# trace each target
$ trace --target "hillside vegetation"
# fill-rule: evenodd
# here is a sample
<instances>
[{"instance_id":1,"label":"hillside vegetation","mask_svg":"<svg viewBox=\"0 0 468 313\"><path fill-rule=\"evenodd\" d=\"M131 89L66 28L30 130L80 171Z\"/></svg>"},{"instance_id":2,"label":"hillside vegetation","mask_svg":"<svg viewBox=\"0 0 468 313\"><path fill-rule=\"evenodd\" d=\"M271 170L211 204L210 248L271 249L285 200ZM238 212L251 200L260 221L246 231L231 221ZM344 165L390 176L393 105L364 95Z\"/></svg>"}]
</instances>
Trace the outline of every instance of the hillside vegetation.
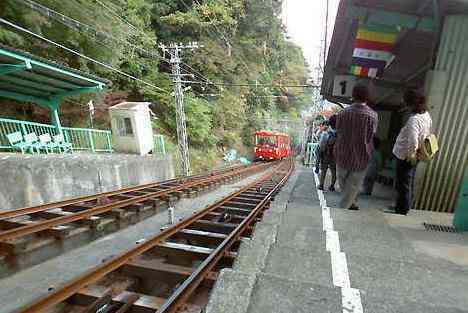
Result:
<instances>
[{"instance_id":1,"label":"hillside vegetation","mask_svg":"<svg viewBox=\"0 0 468 313\"><path fill-rule=\"evenodd\" d=\"M159 90L128 79L91 62L54 47L44 42L14 31L2 26L0 30L0 42L21 49L62 64L106 78L113 83L105 94L76 98L62 106L63 124L74 126L87 126L87 113L83 107L76 113L78 103L85 104L90 99L95 99L98 108L97 125L102 128L110 128L105 108L121 98L137 101L153 102L152 109L158 118L155 123L158 130L175 143L176 136L175 110L170 73L171 68L157 44L176 42L186 43L196 41L203 47L193 51L186 51L183 56L182 72L195 74L194 78L187 76L187 80L198 81L186 92L185 102L189 140L193 165L197 170L211 166L228 149L235 148L246 154L251 143L251 135L254 130L266 127L268 121L274 125L277 118L297 119L300 111L310 100L310 94L302 88L281 87L285 85L305 84L308 76L307 68L301 49L285 38L285 32L280 19L282 1L246 0L159 0L37 0L36 2L92 27L99 32L93 36L89 30L64 23L29 7L19 0L5 0L0 2L0 16L50 39L151 83L165 90ZM38 119L28 105L14 104L16 114L34 120ZM219 86L206 84L206 80L224 84ZM157 57L152 53L159 53L162 58Z\"/></svg>"}]
</instances>

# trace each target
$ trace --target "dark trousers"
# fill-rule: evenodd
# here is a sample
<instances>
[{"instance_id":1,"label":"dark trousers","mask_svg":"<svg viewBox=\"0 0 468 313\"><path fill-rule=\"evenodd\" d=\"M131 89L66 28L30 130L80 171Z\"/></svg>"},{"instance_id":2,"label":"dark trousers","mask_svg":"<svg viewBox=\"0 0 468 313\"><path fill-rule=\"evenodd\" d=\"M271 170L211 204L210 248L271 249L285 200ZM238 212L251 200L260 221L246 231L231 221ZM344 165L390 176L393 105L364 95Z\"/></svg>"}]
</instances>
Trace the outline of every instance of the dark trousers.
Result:
<instances>
[{"instance_id":1,"label":"dark trousers","mask_svg":"<svg viewBox=\"0 0 468 313\"><path fill-rule=\"evenodd\" d=\"M407 214L411 208L413 203L414 191L414 185L416 170L416 165L413 165L409 162L403 160L397 159L396 170L396 182L397 198L395 208L395 212L402 214Z\"/></svg>"},{"instance_id":2,"label":"dark trousers","mask_svg":"<svg viewBox=\"0 0 468 313\"><path fill-rule=\"evenodd\" d=\"M330 170L332 176L331 179L331 183L330 187L334 187L337 179L337 175L336 164L333 162L326 162L322 161L320 169L321 169L320 177L320 181L319 185L323 188L325 181L328 168Z\"/></svg>"},{"instance_id":3,"label":"dark trousers","mask_svg":"<svg viewBox=\"0 0 468 313\"><path fill-rule=\"evenodd\" d=\"M319 173L321 161L321 157L320 152L317 152L316 154L315 169L315 173Z\"/></svg>"},{"instance_id":4,"label":"dark trousers","mask_svg":"<svg viewBox=\"0 0 468 313\"><path fill-rule=\"evenodd\" d=\"M363 193L367 195L371 195L373 190L374 185L378 175L377 168L371 164L368 168L364 179L363 186Z\"/></svg>"}]
</instances>

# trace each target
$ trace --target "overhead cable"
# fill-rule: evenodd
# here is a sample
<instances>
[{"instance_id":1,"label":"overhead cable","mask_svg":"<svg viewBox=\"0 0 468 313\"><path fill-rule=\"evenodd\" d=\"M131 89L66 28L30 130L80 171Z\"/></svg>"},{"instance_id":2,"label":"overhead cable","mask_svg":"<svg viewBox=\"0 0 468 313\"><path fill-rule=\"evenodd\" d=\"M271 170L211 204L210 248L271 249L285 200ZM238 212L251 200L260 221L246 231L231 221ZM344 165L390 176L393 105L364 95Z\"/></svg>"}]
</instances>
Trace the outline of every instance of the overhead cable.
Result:
<instances>
[{"instance_id":1,"label":"overhead cable","mask_svg":"<svg viewBox=\"0 0 468 313\"><path fill-rule=\"evenodd\" d=\"M20 2L29 7L33 10L64 25L77 31L85 33L94 39L100 42L103 40L114 41L128 46L140 52L143 56L163 59L157 52L153 51L149 51L142 48L124 39L118 38L106 32L100 31L96 29L92 26L86 24L47 7L32 0L15 0Z\"/></svg>"},{"instance_id":2,"label":"overhead cable","mask_svg":"<svg viewBox=\"0 0 468 313\"><path fill-rule=\"evenodd\" d=\"M120 70L115 68L108 64L99 61L85 55L72 49L51 40L42 36L22 27L0 17L0 22L20 31L42 40L57 47L67 51L73 54L89 61L96 64L106 68L128 78L163 92L168 93L169 92L151 83L145 81L132 75Z\"/></svg>"},{"instance_id":3,"label":"overhead cable","mask_svg":"<svg viewBox=\"0 0 468 313\"><path fill-rule=\"evenodd\" d=\"M144 31L130 23L120 16L113 10L103 3L102 1L98 0L93 0L95 1L102 6L114 16L114 19L119 20L126 24L136 31L137 31L142 35L146 37L146 39L150 40L155 46L159 47L160 45L157 41L147 35ZM211 81L198 71L188 64L182 61L181 62L181 66L186 66L189 70L181 68L184 70L188 73L193 74L197 76L201 79L207 82ZM168 60L161 56L161 58L167 62L168 62ZM188 7L185 3L183 4L187 7Z\"/></svg>"},{"instance_id":4,"label":"overhead cable","mask_svg":"<svg viewBox=\"0 0 468 313\"><path fill-rule=\"evenodd\" d=\"M279 85L271 84L243 84L223 83L211 83L218 86L235 86L244 87L242 86L249 87L270 87L279 88L283 87L296 88L320 88L320 86L316 85L302 84L282 85L284 84ZM182 81L182 83L193 84L205 84L204 82L190 81Z\"/></svg>"}]
</instances>

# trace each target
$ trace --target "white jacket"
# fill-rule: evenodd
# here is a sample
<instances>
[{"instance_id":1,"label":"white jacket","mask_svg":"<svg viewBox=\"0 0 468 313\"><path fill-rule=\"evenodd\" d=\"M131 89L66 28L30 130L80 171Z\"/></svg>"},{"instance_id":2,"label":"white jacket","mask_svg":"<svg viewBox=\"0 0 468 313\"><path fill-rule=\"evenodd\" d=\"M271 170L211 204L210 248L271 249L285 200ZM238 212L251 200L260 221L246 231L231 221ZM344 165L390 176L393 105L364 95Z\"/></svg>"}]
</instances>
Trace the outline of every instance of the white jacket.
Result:
<instances>
[{"instance_id":1,"label":"white jacket","mask_svg":"<svg viewBox=\"0 0 468 313\"><path fill-rule=\"evenodd\" d=\"M431 134L432 120L429 113L426 112L421 114L415 114L411 115L406 124L401 130L396 140L395 144L393 148L393 153L397 158L401 160L405 160L415 155L416 151L422 144L425 138Z\"/></svg>"}]
</instances>

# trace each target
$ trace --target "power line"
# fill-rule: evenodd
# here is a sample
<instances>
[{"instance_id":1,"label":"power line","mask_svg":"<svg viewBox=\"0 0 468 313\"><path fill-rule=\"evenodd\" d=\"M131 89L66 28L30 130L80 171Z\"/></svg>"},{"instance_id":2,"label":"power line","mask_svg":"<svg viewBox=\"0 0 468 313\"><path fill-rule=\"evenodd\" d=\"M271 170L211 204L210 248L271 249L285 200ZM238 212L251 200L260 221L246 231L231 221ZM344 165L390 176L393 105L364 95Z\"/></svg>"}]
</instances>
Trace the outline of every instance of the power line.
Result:
<instances>
[{"instance_id":1,"label":"power line","mask_svg":"<svg viewBox=\"0 0 468 313\"><path fill-rule=\"evenodd\" d=\"M164 59L156 52L152 51L148 51L124 39L118 38L106 32L99 31L92 26L86 24L79 21L54 10L40 4L32 0L16 0L31 8L31 9L68 27L75 30L86 34L98 42L101 43L102 40L109 40L117 42L128 46L134 49L139 51L143 56L162 59L167 62L169 61Z\"/></svg>"},{"instance_id":2,"label":"power line","mask_svg":"<svg viewBox=\"0 0 468 313\"><path fill-rule=\"evenodd\" d=\"M118 19L118 20L123 22L129 26L140 34L146 37L146 39L150 40L155 46L160 47L159 43L152 38L148 36L145 32L127 21L119 15L113 10L104 4L102 1L98 0L93 0L95 1L102 6L114 16L114 19ZM180 64L190 69L193 73L194 74L203 80L210 82L210 80L204 76L199 72L193 68L193 67L186 63L181 60ZM165 61L169 63L171 62L163 57L159 57L161 58ZM185 69L189 74L190 72L191 71ZM188 7L184 2L184 4L188 9Z\"/></svg>"},{"instance_id":3,"label":"power line","mask_svg":"<svg viewBox=\"0 0 468 313\"><path fill-rule=\"evenodd\" d=\"M77 20L37 3L32 0L17 0L28 6L32 9L42 14L59 22L64 25L81 33L84 32L94 39L97 43L105 47L102 42L95 39L100 35L119 42L120 43L124 43L138 50L146 55L160 59L168 63L171 61L161 56L156 52L153 51L149 52L123 39L116 38L113 36L107 33L99 31L92 27ZM115 16L113 17L121 20L135 30L138 31L157 46L159 44L152 38L151 38L140 29L121 18L117 13L107 6L102 1L94 0ZM208 82L211 82L192 67L189 65L181 61L182 64L191 69L199 77ZM187 72L191 72L186 70Z\"/></svg>"},{"instance_id":4,"label":"power line","mask_svg":"<svg viewBox=\"0 0 468 313\"><path fill-rule=\"evenodd\" d=\"M111 15L117 18L121 21L127 25L136 32L139 32L140 34L140 30L135 26L130 23L120 16L117 12L112 9L107 5L101 1L99 0L93 0L97 3L107 10L107 11L111 13Z\"/></svg>"},{"instance_id":5,"label":"power line","mask_svg":"<svg viewBox=\"0 0 468 313\"><path fill-rule=\"evenodd\" d=\"M204 76L199 72L189 65L181 61L181 65L185 65L183 66L187 67L198 76L203 79L203 80L207 82L207 84L212 85L215 87L217 87L219 91L219 88L210 81L209 79Z\"/></svg>"},{"instance_id":6,"label":"power line","mask_svg":"<svg viewBox=\"0 0 468 313\"><path fill-rule=\"evenodd\" d=\"M211 83L218 86L227 86L248 87L275 87L279 88L283 87L296 88L320 88L320 86L314 85L301 84L291 85L286 85L280 84L282 85L266 84L242 84L222 83ZM199 84L204 84L206 83L194 81L182 81L182 83Z\"/></svg>"},{"instance_id":7,"label":"power line","mask_svg":"<svg viewBox=\"0 0 468 313\"><path fill-rule=\"evenodd\" d=\"M125 40L116 38L106 33L98 31L91 26L82 23L61 13L55 11L31 0L17 0L22 2L27 5L48 17L53 18L64 25L75 30L79 32L83 32L83 29L88 31L88 34L99 44L106 48L100 41L96 40L96 34L103 34L110 38L120 42L124 41L127 44L133 47L142 51L146 54L159 59L168 63L171 61L161 56L156 52L149 52ZM98 0L95 0L110 12L112 12L115 18L117 17L118 19L123 21L151 41L158 47L158 43L152 38L151 38L141 30L140 30L135 26L127 22L117 15L117 13ZM209 80L189 65L181 61L181 63L193 71L197 76L201 77L205 81L209 82ZM92 30L91 34L89 34L89 30ZM185 70L189 73L191 71ZM76 27L81 26L83 27Z\"/></svg>"},{"instance_id":8,"label":"power line","mask_svg":"<svg viewBox=\"0 0 468 313\"><path fill-rule=\"evenodd\" d=\"M0 17L0 22L9 26L15 29L28 34L32 36L40 39L44 41L57 47L67 51L75 55L106 68L128 78L166 93L169 92L151 83L145 81L132 75L115 68L108 64L99 61L94 59L74 50L67 47L51 40L42 36L22 27Z\"/></svg>"}]
</instances>

